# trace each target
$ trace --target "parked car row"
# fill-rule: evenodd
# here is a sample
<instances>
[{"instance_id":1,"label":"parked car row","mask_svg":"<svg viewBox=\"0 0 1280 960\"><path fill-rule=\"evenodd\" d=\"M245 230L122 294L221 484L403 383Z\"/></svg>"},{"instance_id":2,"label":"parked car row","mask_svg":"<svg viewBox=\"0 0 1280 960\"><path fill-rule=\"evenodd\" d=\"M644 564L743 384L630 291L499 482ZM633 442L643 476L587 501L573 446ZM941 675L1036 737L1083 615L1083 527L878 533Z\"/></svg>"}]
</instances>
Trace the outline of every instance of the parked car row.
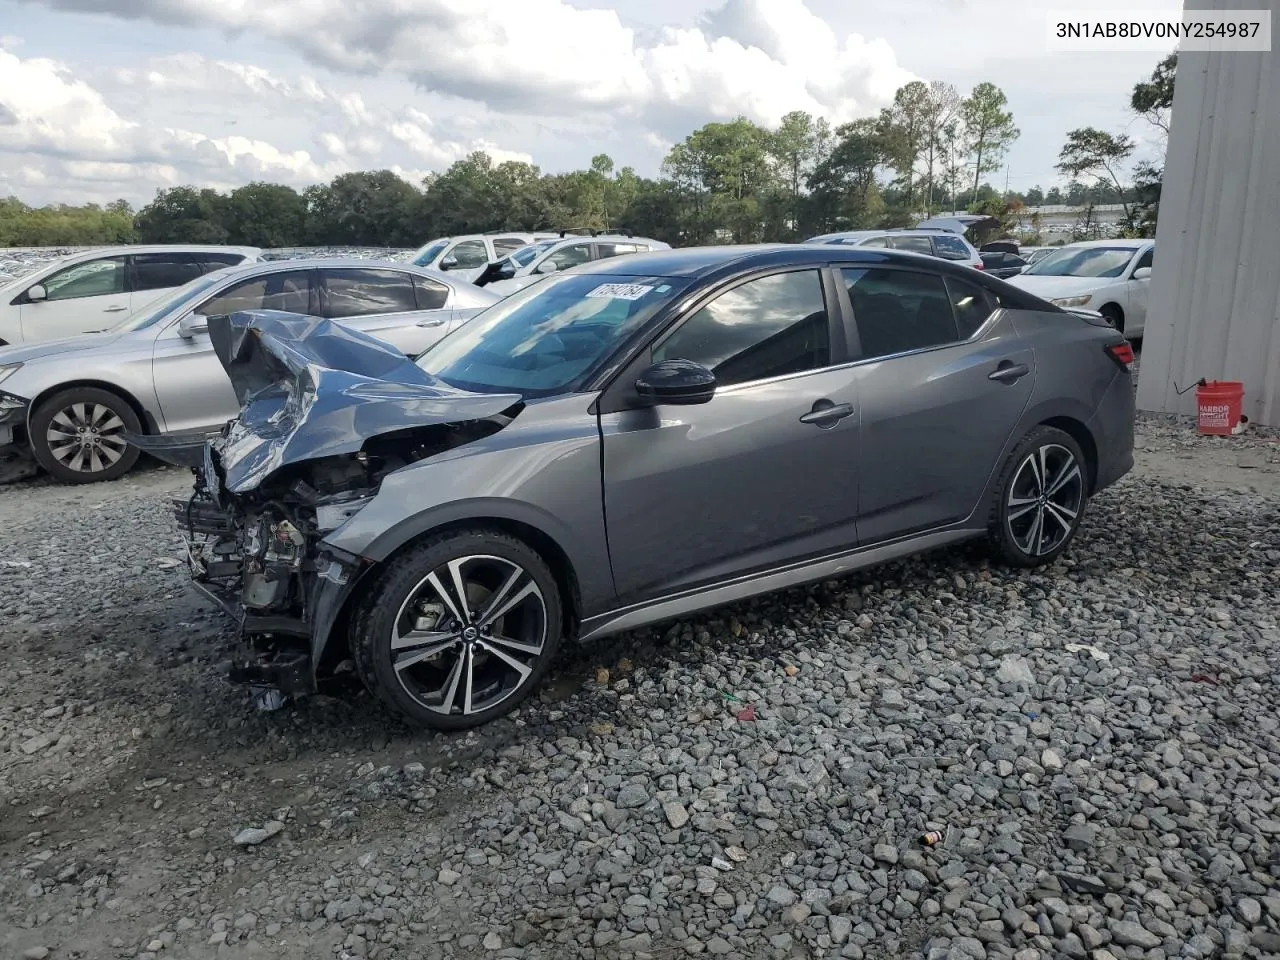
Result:
<instances>
[{"instance_id":1,"label":"parked car row","mask_svg":"<svg viewBox=\"0 0 1280 960\"><path fill-rule=\"evenodd\" d=\"M0 347L0 481L43 470L62 481L106 480L123 474L137 461L138 449L122 437L139 432L154 436L202 436L234 415L240 403L213 353L203 318L243 310L276 310L341 321L387 340L406 355L418 354L484 308L550 276L599 261L671 248L661 241L618 234L541 236L512 232L437 240L411 259L449 266L444 272L408 262L327 259L263 261L257 249L191 246L129 247L80 253L41 267L0 289L0 326L11 346ZM1053 248L1041 261L1019 272L1004 268L1008 252L979 252L960 234L935 226L931 229L858 231L813 237L806 243L866 250L892 250L978 268L1066 308L1093 310L1131 338L1141 337L1153 245L1151 241L1101 241ZM485 256L511 251L476 270L458 268L455 251L472 251L477 243Z\"/></svg>"}]
</instances>

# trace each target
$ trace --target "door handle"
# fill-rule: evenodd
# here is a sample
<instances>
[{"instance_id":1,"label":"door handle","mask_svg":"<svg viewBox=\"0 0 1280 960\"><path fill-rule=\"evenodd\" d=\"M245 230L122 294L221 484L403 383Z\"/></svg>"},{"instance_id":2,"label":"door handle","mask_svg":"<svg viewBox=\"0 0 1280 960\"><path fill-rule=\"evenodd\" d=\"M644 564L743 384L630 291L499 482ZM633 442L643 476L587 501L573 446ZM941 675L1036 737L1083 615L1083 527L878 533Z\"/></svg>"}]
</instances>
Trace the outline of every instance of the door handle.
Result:
<instances>
[{"instance_id":1,"label":"door handle","mask_svg":"<svg viewBox=\"0 0 1280 960\"><path fill-rule=\"evenodd\" d=\"M104 312L119 312L127 310L128 308L124 306L117 305L112 307L104 308Z\"/></svg>"},{"instance_id":2,"label":"door handle","mask_svg":"<svg viewBox=\"0 0 1280 960\"><path fill-rule=\"evenodd\" d=\"M1001 361L996 370L989 374L989 380L1010 384L1014 383L1026 375L1030 372L1028 365L1021 363L1013 363L1009 361Z\"/></svg>"},{"instance_id":3,"label":"door handle","mask_svg":"<svg viewBox=\"0 0 1280 960\"><path fill-rule=\"evenodd\" d=\"M429 318L417 321L416 326L421 327L436 327L446 324L446 318Z\"/></svg>"},{"instance_id":4,"label":"door handle","mask_svg":"<svg viewBox=\"0 0 1280 960\"><path fill-rule=\"evenodd\" d=\"M834 404L830 401L823 399L815 402L811 411L803 415L799 419L800 423L816 425L824 429L832 428L840 421L854 414L854 407L848 403Z\"/></svg>"}]
</instances>

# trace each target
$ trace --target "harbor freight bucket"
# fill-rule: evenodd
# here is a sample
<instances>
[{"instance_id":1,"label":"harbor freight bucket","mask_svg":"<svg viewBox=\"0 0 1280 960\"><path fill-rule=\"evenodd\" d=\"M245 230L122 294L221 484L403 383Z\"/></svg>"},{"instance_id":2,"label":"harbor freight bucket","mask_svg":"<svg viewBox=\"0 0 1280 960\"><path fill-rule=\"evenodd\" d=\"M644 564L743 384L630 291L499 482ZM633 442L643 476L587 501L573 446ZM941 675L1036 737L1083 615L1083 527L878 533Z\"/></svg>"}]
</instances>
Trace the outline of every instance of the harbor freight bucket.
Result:
<instances>
[{"instance_id":1,"label":"harbor freight bucket","mask_svg":"<svg viewBox=\"0 0 1280 960\"><path fill-rule=\"evenodd\" d=\"M1210 435L1232 435L1241 421L1244 387L1243 383L1234 381L1209 381L1197 386L1196 393L1198 412L1198 429L1201 434Z\"/></svg>"}]
</instances>

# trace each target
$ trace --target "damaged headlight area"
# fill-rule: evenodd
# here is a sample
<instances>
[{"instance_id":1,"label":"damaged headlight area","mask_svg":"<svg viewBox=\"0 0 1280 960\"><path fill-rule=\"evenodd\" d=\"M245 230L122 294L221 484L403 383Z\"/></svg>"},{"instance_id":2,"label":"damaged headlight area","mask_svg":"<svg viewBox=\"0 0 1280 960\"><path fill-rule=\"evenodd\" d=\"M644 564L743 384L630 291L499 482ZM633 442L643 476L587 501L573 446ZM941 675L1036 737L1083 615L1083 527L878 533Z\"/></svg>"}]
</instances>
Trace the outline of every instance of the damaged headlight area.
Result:
<instances>
[{"instance_id":1,"label":"damaged headlight area","mask_svg":"<svg viewBox=\"0 0 1280 960\"><path fill-rule=\"evenodd\" d=\"M279 696L299 696L315 691L317 678L341 669L346 643L335 643L331 656L326 656L327 640L366 562L326 544L323 539L373 501L384 476L396 469L498 431L511 417L497 416L480 421L436 425L371 439L363 451L292 465L248 493L232 494L222 485L221 439L206 445L203 465L193 468L196 488L190 497L173 500L173 515L185 535L193 583L238 622L242 650L232 663L231 679L272 693L259 698L264 703L281 703Z\"/></svg>"},{"instance_id":2,"label":"damaged headlight area","mask_svg":"<svg viewBox=\"0 0 1280 960\"><path fill-rule=\"evenodd\" d=\"M345 636L329 642L367 562L327 544L324 538L371 504L388 473L503 430L524 406L519 395L478 394L460 390L432 378L389 344L331 321L271 311L208 318L211 342L242 403L240 414L212 437L129 437L139 447L168 462L190 467L196 477L193 495L173 502L174 514L186 537L193 582L238 622L245 651L233 664L232 678L271 692L258 702L277 706L284 697L314 691L317 677L340 667L349 654Z\"/></svg>"}]
</instances>

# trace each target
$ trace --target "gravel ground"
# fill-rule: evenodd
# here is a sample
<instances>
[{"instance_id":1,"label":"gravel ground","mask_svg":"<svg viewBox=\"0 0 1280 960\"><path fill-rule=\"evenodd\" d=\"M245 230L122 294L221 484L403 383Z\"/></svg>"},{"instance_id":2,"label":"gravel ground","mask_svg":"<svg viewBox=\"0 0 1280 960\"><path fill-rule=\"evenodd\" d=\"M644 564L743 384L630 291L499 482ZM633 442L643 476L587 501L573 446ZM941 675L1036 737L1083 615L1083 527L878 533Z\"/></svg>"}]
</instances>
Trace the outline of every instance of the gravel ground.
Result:
<instances>
[{"instance_id":1,"label":"gravel ground","mask_svg":"<svg viewBox=\"0 0 1280 960\"><path fill-rule=\"evenodd\" d=\"M1273 435L1208 440L1175 418L1143 418L1136 471L1095 500L1079 541L1052 569L1019 574L991 566L976 546L945 552L620 637L567 658L544 694L513 717L464 736L410 734L357 689L339 688L275 713L255 713L245 693L221 680L226 626L187 592L164 496L189 486L184 471L152 467L114 484L76 488L24 483L0 494L0 957L530 958L647 957L1087 958L1280 957L1280 444Z\"/></svg>"}]
</instances>

